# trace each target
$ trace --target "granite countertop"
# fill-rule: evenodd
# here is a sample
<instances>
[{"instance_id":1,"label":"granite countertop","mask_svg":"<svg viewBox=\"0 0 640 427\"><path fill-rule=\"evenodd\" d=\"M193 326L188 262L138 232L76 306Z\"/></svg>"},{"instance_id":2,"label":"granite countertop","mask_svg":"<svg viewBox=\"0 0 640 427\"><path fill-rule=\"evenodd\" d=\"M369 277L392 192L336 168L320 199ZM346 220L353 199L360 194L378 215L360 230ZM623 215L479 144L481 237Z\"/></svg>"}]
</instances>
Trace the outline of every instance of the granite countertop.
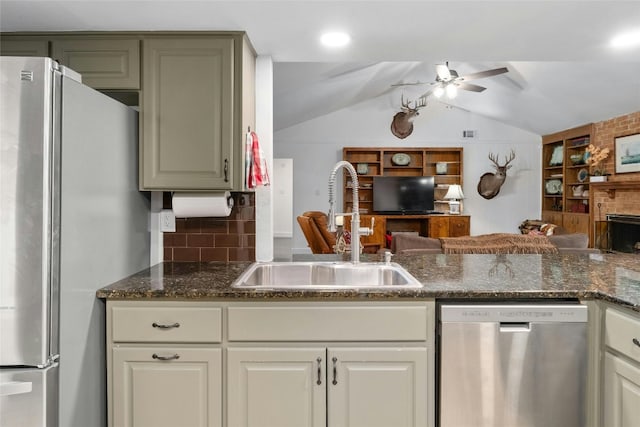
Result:
<instances>
[{"instance_id":1,"label":"granite countertop","mask_svg":"<svg viewBox=\"0 0 640 427\"><path fill-rule=\"evenodd\" d=\"M394 290L359 289L351 290L252 290L231 288L231 284L252 263L160 263L97 291L97 297L107 299L234 299L290 300L297 299L336 300L363 299L476 298L508 299L563 298L601 299L622 305L640 312L640 257L632 254L560 254L538 255L457 255L428 254L394 256L393 260L404 267L423 284L423 288ZM316 260L320 261L349 260L338 255L318 256L309 255L296 257L296 261ZM380 262L379 255L362 255L362 261Z\"/></svg>"}]
</instances>

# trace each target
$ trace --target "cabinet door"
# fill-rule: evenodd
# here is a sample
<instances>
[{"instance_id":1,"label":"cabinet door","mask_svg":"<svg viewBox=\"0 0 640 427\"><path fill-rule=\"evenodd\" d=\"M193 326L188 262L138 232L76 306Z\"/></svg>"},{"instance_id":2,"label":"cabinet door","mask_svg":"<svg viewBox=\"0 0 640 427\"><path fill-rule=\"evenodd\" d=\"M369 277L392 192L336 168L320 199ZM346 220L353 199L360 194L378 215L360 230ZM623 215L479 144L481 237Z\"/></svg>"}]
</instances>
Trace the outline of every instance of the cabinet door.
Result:
<instances>
[{"instance_id":1,"label":"cabinet door","mask_svg":"<svg viewBox=\"0 0 640 427\"><path fill-rule=\"evenodd\" d=\"M140 86L140 52L139 47L140 41L136 39L78 39L53 40L52 45L52 57L82 75L83 83L97 89L123 89L138 90Z\"/></svg>"},{"instance_id":2,"label":"cabinet door","mask_svg":"<svg viewBox=\"0 0 640 427\"><path fill-rule=\"evenodd\" d=\"M608 427L633 427L637 426L640 419L640 367L632 364L620 357L615 356L608 352L605 354L604 371L604 425Z\"/></svg>"},{"instance_id":3,"label":"cabinet door","mask_svg":"<svg viewBox=\"0 0 640 427\"><path fill-rule=\"evenodd\" d=\"M325 348L228 348L227 353L227 425L239 427L275 426L282 427L326 426L326 373Z\"/></svg>"},{"instance_id":4,"label":"cabinet door","mask_svg":"<svg viewBox=\"0 0 640 427\"><path fill-rule=\"evenodd\" d=\"M113 414L113 425L121 427L171 427L180 426L203 427L216 427L222 425L222 380L221 350L213 348L200 349L196 348L169 348L149 347L142 348L118 347L113 349Z\"/></svg>"},{"instance_id":5,"label":"cabinet door","mask_svg":"<svg viewBox=\"0 0 640 427\"><path fill-rule=\"evenodd\" d=\"M364 246L365 253L376 253L381 248L386 248L386 220L384 216L374 215L360 215L360 226L362 227L371 228L372 220L374 225L373 227L372 234L368 236L361 235L361 242ZM351 217L347 215L344 219L345 230L351 231Z\"/></svg>"},{"instance_id":6,"label":"cabinet door","mask_svg":"<svg viewBox=\"0 0 640 427\"><path fill-rule=\"evenodd\" d=\"M204 39L146 39L143 45L143 97L141 109L142 122L141 171L141 188L151 190L177 190L234 189L232 168L234 164L233 151L233 121L240 119L233 116L233 103L234 39L221 37Z\"/></svg>"},{"instance_id":7,"label":"cabinet door","mask_svg":"<svg viewBox=\"0 0 640 427\"><path fill-rule=\"evenodd\" d=\"M562 226L563 222L563 215L561 212L551 211L543 211L541 216L541 220L547 223L554 224L560 226Z\"/></svg>"},{"instance_id":8,"label":"cabinet door","mask_svg":"<svg viewBox=\"0 0 640 427\"><path fill-rule=\"evenodd\" d=\"M589 214L581 214L563 213L563 227L570 233L581 233L588 234L589 230Z\"/></svg>"},{"instance_id":9,"label":"cabinet door","mask_svg":"<svg viewBox=\"0 0 640 427\"><path fill-rule=\"evenodd\" d=\"M433 216L428 219L428 237L436 238L441 237L449 237L449 218L444 216L437 217Z\"/></svg>"},{"instance_id":10,"label":"cabinet door","mask_svg":"<svg viewBox=\"0 0 640 427\"><path fill-rule=\"evenodd\" d=\"M453 217L453 216L449 218L449 237L469 236L470 232L470 224L469 217Z\"/></svg>"},{"instance_id":11,"label":"cabinet door","mask_svg":"<svg viewBox=\"0 0 640 427\"><path fill-rule=\"evenodd\" d=\"M332 427L347 426L365 426L370 427L381 426L427 426L427 348L334 348L328 350L328 393L329 399L327 412L329 420L328 425Z\"/></svg>"},{"instance_id":12,"label":"cabinet door","mask_svg":"<svg viewBox=\"0 0 640 427\"><path fill-rule=\"evenodd\" d=\"M24 56L45 57L49 56L49 47L47 39L13 39L9 36L3 35L0 39L0 54L3 56Z\"/></svg>"}]
</instances>

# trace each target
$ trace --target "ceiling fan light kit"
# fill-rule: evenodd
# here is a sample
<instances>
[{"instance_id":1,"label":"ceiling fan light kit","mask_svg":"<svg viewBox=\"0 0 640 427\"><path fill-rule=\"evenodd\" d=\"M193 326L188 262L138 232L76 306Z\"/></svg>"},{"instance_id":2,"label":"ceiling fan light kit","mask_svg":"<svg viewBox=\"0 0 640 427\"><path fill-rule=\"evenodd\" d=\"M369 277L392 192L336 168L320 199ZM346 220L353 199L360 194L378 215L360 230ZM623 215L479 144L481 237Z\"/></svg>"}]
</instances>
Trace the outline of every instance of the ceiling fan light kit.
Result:
<instances>
[{"instance_id":1,"label":"ceiling fan light kit","mask_svg":"<svg viewBox=\"0 0 640 427\"><path fill-rule=\"evenodd\" d=\"M411 101L404 102L404 97L401 98L402 106L401 112L395 114L391 126L391 132L398 138L403 139L410 135L413 130L413 121L418 114L418 110L426 105L428 96L432 94L437 98L441 98L445 93L450 100L456 98L459 89L475 92L481 92L487 89L481 86L467 83L467 81L496 75L508 72L508 69L505 67L473 73L465 76L459 76L456 70L449 69L448 62L445 64L438 64L436 67L436 76L434 81L429 83L416 82L414 83L401 83L391 85L394 86L410 86L428 84L436 87L430 89L415 101L415 107L411 108L409 105Z\"/></svg>"},{"instance_id":2,"label":"ceiling fan light kit","mask_svg":"<svg viewBox=\"0 0 640 427\"><path fill-rule=\"evenodd\" d=\"M456 97L459 89L475 92L481 92L485 90L485 87L468 83L469 81L493 76L509 72L506 67L492 69L460 76L456 70L450 69L447 62L444 64L436 64L436 76L433 82L398 83L391 86L430 85L435 86L435 88L426 92L420 97L426 97L432 94L437 98L441 98L445 93L450 100Z\"/></svg>"}]
</instances>

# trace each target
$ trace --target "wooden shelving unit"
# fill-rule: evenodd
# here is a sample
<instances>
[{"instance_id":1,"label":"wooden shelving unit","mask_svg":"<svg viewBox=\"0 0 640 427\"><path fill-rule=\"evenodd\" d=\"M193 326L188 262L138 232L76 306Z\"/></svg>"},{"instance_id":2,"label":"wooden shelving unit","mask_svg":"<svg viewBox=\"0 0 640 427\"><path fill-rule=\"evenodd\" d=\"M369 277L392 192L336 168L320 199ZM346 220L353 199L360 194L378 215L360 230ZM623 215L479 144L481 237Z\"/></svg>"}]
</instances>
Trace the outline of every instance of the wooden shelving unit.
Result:
<instances>
[{"instance_id":1,"label":"wooden shelving unit","mask_svg":"<svg viewBox=\"0 0 640 427\"><path fill-rule=\"evenodd\" d=\"M360 238L366 249L374 252L386 244L386 233L414 231L420 235L432 237L449 237L470 235L470 215L378 215L373 210L373 178L377 176L434 176L436 185L434 193L435 211L448 212L449 206L444 197L450 184L463 184L463 147L443 148L414 148L344 147L342 159L352 163L358 173L359 187L359 205L361 216L361 225L368 226L372 217L375 218L374 234ZM343 205L344 212L352 212L352 195L353 187L350 175L344 172ZM409 159L408 164L397 164L393 157L399 154L406 154ZM344 226L349 229L349 223Z\"/></svg>"},{"instance_id":2,"label":"wooden shelving unit","mask_svg":"<svg viewBox=\"0 0 640 427\"><path fill-rule=\"evenodd\" d=\"M585 150L590 143L594 125L589 124L549 135L543 136L542 155L543 168L542 173L542 206L541 219L564 227L569 232L579 232L589 234L590 229L589 210L589 191L590 185L588 173L589 168L585 161Z\"/></svg>"},{"instance_id":3,"label":"wooden shelving unit","mask_svg":"<svg viewBox=\"0 0 640 427\"><path fill-rule=\"evenodd\" d=\"M357 171L360 185L359 194L360 214L373 214L373 176L434 176L436 185L435 192L435 210L448 211L448 203L443 200L450 184L463 184L463 148L459 147L410 148L347 147L343 149L343 159L353 164ZM352 186L350 176L345 172L344 178L343 207L345 212L351 212L352 206ZM407 154L411 160L405 165L394 164L393 157L399 154Z\"/></svg>"}]
</instances>

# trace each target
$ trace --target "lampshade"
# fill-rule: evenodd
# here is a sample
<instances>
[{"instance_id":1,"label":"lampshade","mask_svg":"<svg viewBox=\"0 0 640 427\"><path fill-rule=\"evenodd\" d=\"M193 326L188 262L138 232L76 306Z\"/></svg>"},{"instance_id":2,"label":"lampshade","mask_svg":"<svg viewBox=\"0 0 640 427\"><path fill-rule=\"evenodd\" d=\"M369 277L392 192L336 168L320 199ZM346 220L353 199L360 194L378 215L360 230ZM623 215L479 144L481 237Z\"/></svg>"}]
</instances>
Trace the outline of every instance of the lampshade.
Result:
<instances>
[{"instance_id":1,"label":"lampshade","mask_svg":"<svg viewBox=\"0 0 640 427\"><path fill-rule=\"evenodd\" d=\"M454 184L455 185L450 185L446 194L443 199L452 200L457 200L464 199L464 195L462 189L460 185Z\"/></svg>"}]
</instances>

